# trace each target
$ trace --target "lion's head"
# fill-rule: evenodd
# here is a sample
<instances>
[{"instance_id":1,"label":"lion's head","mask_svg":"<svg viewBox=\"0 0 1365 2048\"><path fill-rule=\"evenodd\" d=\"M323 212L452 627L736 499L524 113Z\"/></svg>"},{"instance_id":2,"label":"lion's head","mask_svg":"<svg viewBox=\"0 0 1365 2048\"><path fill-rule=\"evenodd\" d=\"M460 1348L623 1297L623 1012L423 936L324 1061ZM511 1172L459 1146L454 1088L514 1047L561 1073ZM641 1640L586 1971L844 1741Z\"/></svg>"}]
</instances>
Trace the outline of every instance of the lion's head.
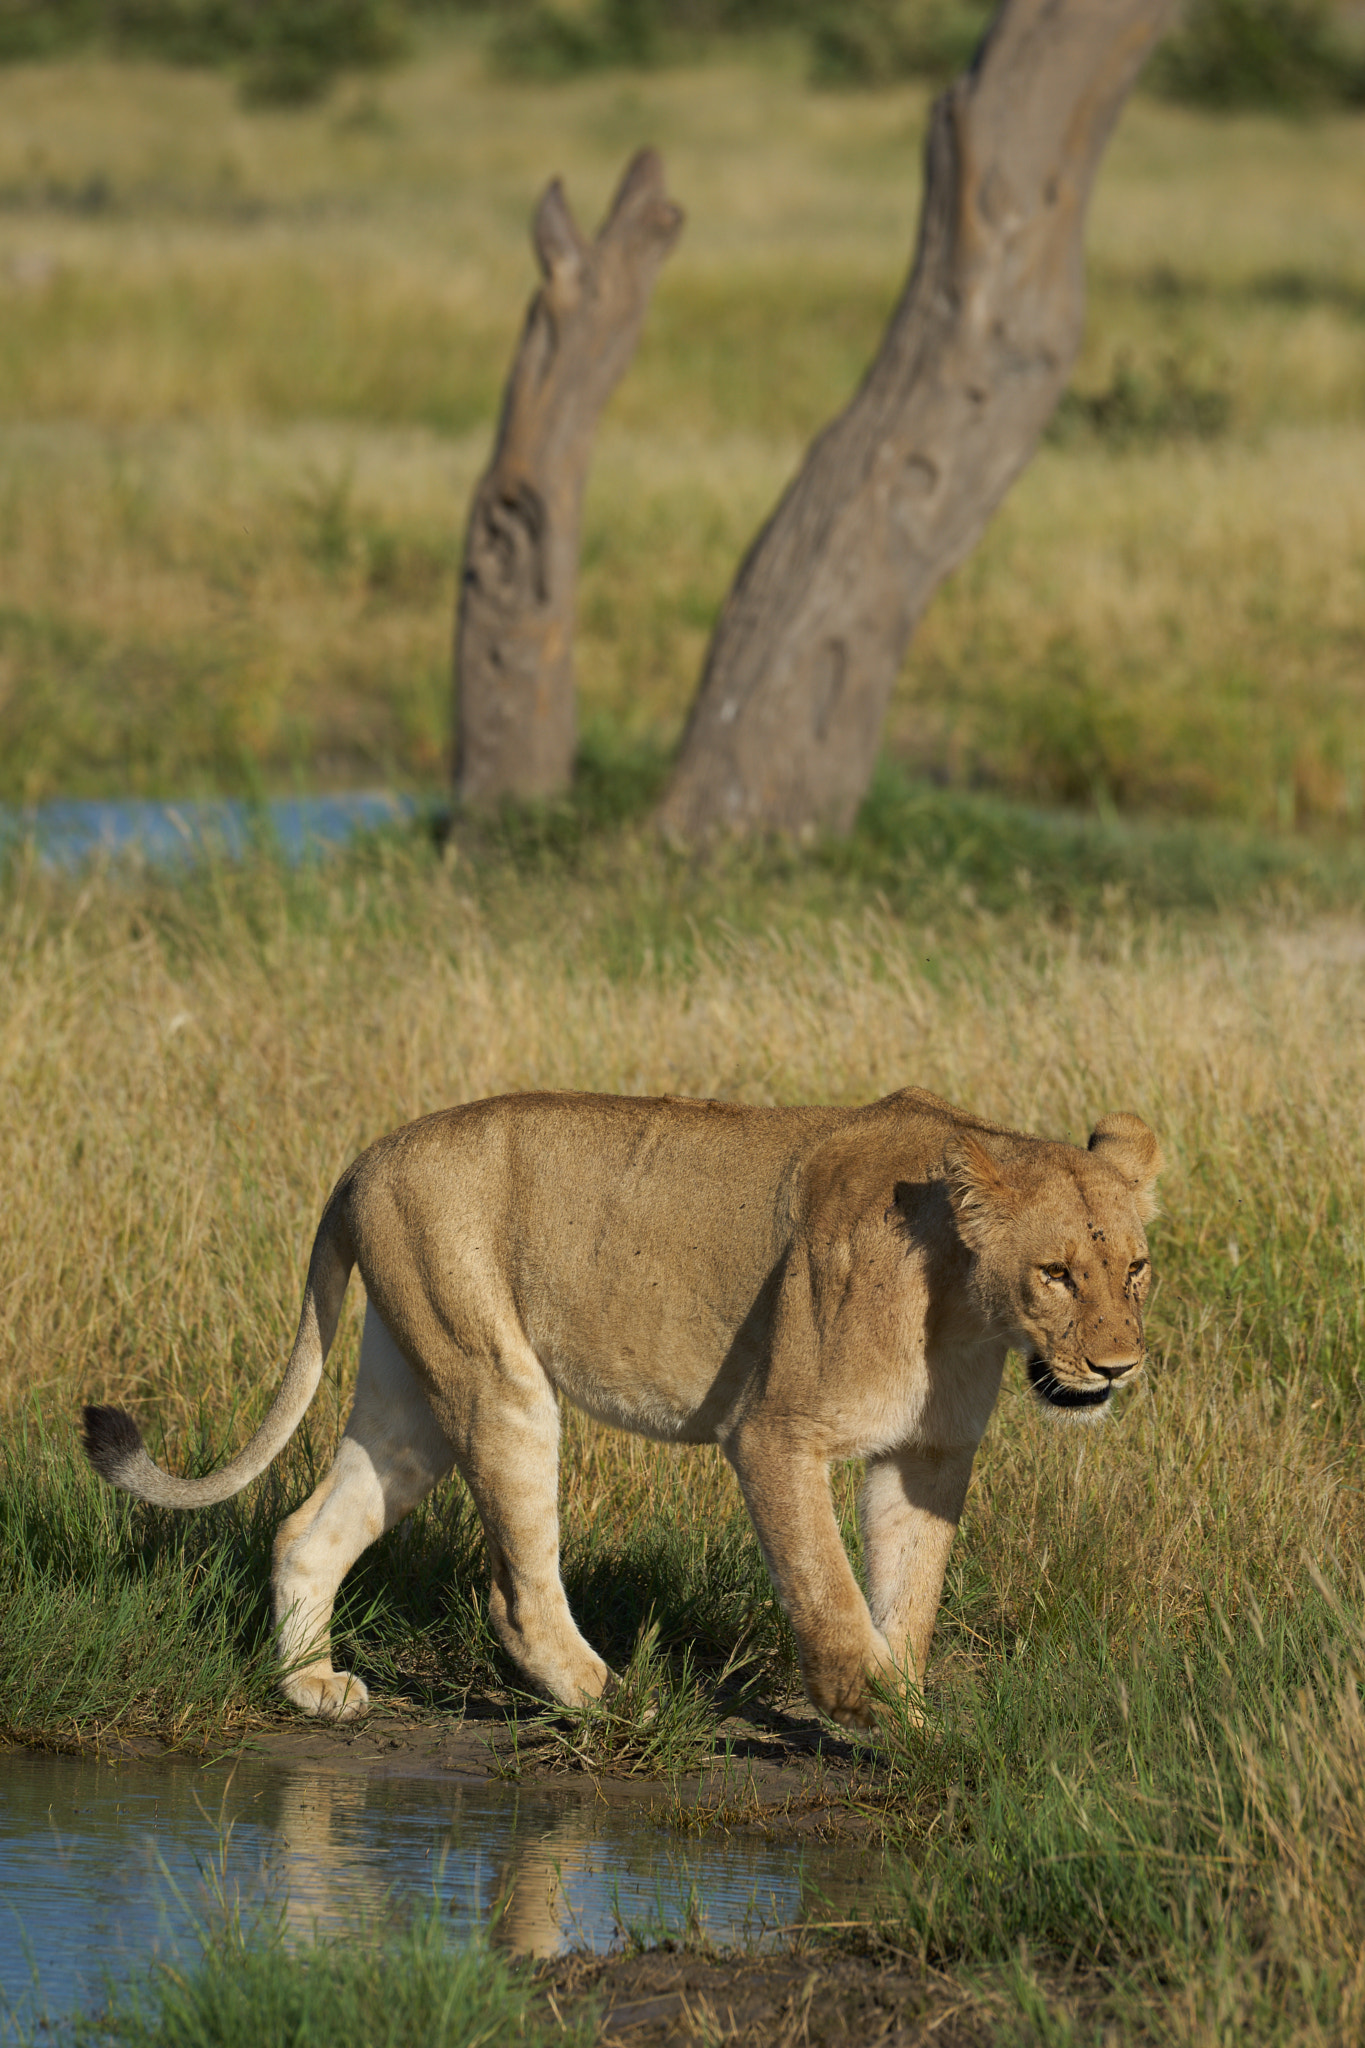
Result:
<instances>
[{"instance_id":1,"label":"lion's head","mask_svg":"<svg viewBox=\"0 0 1365 2048\"><path fill-rule=\"evenodd\" d=\"M946 1161L949 1194L960 1236L972 1255L971 1285L992 1322L1024 1354L1030 1381L1040 1398L1055 1409L1094 1412L1108 1404L1114 1387L1130 1382L1141 1369L1144 1353L1143 1306L1151 1277L1143 1225L1154 1213L1153 1189L1162 1164L1157 1138L1137 1115L1117 1112L1099 1119L1085 1151L1068 1144L1015 1145L1008 1137L965 1133L950 1146Z\"/></svg>"}]
</instances>

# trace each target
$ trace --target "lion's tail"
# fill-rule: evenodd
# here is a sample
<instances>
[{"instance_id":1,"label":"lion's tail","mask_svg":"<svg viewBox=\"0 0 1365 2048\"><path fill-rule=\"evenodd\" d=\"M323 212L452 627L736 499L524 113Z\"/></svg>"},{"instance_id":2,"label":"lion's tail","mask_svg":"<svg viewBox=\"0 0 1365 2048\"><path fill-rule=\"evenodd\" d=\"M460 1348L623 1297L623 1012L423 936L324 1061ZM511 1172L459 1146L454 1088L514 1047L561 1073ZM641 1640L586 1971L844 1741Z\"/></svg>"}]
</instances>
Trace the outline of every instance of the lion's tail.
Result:
<instances>
[{"instance_id":1,"label":"lion's tail","mask_svg":"<svg viewBox=\"0 0 1365 2048\"><path fill-rule=\"evenodd\" d=\"M325 1360L333 1340L354 1257L348 1225L345 1183L335 1191L322 1218L312 1250L298 1331L281 1386L263 1422L244 1448L221 1470L194 1482L165 1472L148 1457L138 1425L124 1410L107 1406L86 1406L83 1412L83 1444L95 1472L111 1485L160 1507L193 1508L218 1503L238 1493L276 1457L300 1423L319 1385Z\"/></svg>"}]
</instances>

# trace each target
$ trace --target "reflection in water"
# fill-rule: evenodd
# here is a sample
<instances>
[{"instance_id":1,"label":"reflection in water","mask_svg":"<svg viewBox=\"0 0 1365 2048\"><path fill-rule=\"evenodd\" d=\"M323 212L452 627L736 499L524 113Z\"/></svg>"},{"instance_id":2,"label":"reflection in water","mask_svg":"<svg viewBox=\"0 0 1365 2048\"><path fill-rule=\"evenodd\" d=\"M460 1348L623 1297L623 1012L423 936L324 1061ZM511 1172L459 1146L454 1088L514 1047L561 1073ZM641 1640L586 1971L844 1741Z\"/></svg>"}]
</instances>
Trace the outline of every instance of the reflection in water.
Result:
<instances>
[{"instance_id":1,"label":"reflection in water","mask_svg":"<svg viewBox=\"0 0 1365 2048\"><path fill-rule=\"evenodd\" d=\"M196 1918L211 1917L214 1890L281 1919L290 1942L362 1927L375 1937L419 1901L435 1901L456 1940L482 1928L516 1951L544 1957L576 1944L605 1949L625 1926L680 1933L699 1923L717 1944L749 1939L803 1917L870 1909L880 1871L865 1851L815 1845L801 1853L758 1837L681 1837L657 1825L645 1804L603 1800L589 1784L525 1788L443 1777L401 1778L252 1763L198 1770L180 1760L151 1765L11 1753L0 1758L0 1938L0 1998L12 2005L32 1990L34 1974L54 2015L98 1993L106 1974L129 1975L176 1946Z\"/></svg>"}]
</instances>

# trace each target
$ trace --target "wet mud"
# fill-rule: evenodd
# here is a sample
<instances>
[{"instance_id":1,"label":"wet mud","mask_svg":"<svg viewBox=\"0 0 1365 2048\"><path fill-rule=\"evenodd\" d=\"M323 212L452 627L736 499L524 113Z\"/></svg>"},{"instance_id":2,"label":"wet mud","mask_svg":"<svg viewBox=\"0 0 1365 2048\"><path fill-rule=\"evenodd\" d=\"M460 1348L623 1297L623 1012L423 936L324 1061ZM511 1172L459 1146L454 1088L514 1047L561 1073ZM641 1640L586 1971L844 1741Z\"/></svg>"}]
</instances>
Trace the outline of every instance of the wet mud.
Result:
<instances>
[{"instance_id":1,"label":"wet mud","mask_svg":"<svg viewBox=\"0 0 1365 2048\"><path fill-rule=\"evenodd\" d=\"M544 1997L566 2021L591 1999L601 2016L599 2040L638 2048L720 2048L823 2048L823 2044L857 2043L876 2048L981 2048L998 2039L1003 2012L988 1990L966 1991L960 1983L909 1965L896 1955L859 1956L809 1944L790 1954L731 1957L700 1955L665 1947L640 1955L598 1959L574 1956L541 1970Z\"/></svg>"},{"instance_id":2,"label":"wet mud","mask_svg":"<svg viewBox=\"0 0 1365 2048\"><path fill-rule=\"evenodd\" d=\"M377 1708L355 1723L336 1725L291 1716L199 1753L202 1759L272 1763L288 1768L386 1777L553 1786L589 1782L603 1800L671 1812L691 1827L743 1828L825 1839L866 1834L870 1823L864 1802L875 1799L875 1766L867 1751L833 1733L804 1703L765 1713L762 1720L736 1718L719 1724L711 1761L702 1768L673 1774L584 1764L573 1757L565 1738L571 1724L564 1718L517 1718L499 1703L481 1703L457 1717L426 1716ZM50 1746L99 1753L114 1761L149 1761L187 1750L146 1734L126 1735L116 1728L72 1730L69 1739L58 1733Z\"/></svg>"}]
</instances>

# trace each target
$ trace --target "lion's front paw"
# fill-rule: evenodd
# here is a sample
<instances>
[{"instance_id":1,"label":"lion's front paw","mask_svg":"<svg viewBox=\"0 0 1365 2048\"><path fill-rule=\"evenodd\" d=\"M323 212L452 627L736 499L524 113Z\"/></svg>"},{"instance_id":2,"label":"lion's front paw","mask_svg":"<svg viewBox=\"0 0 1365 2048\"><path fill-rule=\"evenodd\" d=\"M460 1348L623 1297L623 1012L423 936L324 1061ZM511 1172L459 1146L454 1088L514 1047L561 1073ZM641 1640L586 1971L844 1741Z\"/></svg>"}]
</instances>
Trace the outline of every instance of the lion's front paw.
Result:
<instances>
[{"instance_id":1,"label":"lion's front paw","mask_svg":"<svg viewBox=\"0 0 1365 2048\"><path fill-rule=\"evenodd\" d=\"M866 1674L861 1670L837 1673L827 1669L818 1673L807 1669L805 1676L806 1691L811 1702L825 1718L852 1732L867 1733L873 1728L876 1704L866 1682Z\"/></svg>"},{"instance_id":2,"label":"lion's front paw","mask_svg":"<svg viewBox=\"0 0 1365 2048\"><path fill-rule=\"evenodd\" d=\"M910 1689L878 1672L859 1694L822 1705L822 1710L829 1718L850 1731L865 1734L903 1734L924 1728L925 1720L922 1698L915 1689Z\"/></svg>"},{"instance_id":3,"label":"lion's front paw","mask_svg":"<svg viewBox=\"0 0 1365 2048\"><path fill-rule=\"evenodd\" d=\"M870 1698L865 1693L860 1699L837 1702L822 1710L839 1726L856 1733L871 1733L876 1725L875 1709Z\"/></svg>"},{"instance_id":4,"label":"lion's front paw","mask_svg":"<svg viewBox=\"0 0 1365 2048\"><path fill-rule=\"evenodd\" d=\"M807 1690L813 1704L828 1719L850 1732L864 1735L923 1726L923 1698L917 1685L886 1656L867 1661L861 1668L834 1670L827 1665L822 1671L806 1671Z\"/></svg>"},{"instance_id":5,"label":"lion's front paw","mask_svg":"<svg viewBox=\"0 0 1365 2048\"><path fill-rule=\"evenodd\" d=\"M367 1711L369 1701L368 1690L363 1681L350 1673L331 1671L296 1673L283 1681L283 1690L292 1703L306 1714L328 1720L345 1721L356 1719Z\"/></svg>"}]
</instances>

